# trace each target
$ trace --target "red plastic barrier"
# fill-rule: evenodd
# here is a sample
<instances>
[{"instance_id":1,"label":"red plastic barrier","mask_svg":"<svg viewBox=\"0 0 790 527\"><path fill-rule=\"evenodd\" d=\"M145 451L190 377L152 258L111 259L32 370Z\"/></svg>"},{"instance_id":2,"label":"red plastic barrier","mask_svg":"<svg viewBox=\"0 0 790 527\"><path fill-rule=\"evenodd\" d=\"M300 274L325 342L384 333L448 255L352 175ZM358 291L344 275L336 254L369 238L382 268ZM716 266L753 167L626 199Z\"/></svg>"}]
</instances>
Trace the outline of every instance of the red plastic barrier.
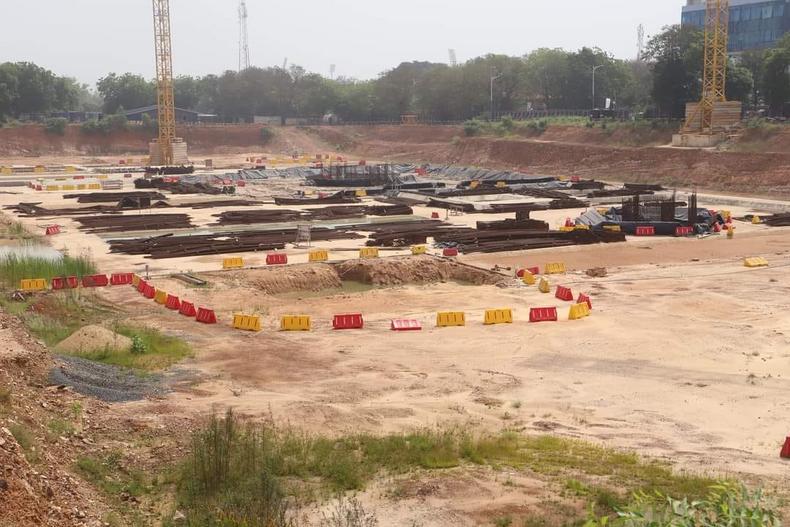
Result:
<instances>
[{"instance_id":1,"label":"red plastic barrier","mask_svg":"<svg viewBox=\"0 0 790 527\"><path fill-rule=\"evenodd\" d=\"M53 278L51 281L53 291L54 290L61 290L66 288L66 279L64 278Z\"/></svg>"},{"instance_id":2,"label":"red plastic barrier","mask_svg":"<svg viewBox=\"0 0 790 527\"><path fill-rule=\"evenodd\" d=\"M454 257L458 256L459 253L457 248L445 248L443 251L443 256L446 257Z\"/></svg>"},{"instance_id":3,"label":"red plastic barrier","mask_svg":"<svg viewBox=\"0 0 790 527\"><path fill-rule=\"evenodd\" d=\"M89 275L83 277L82 283L83 287L104 287L109 285L109 281L107 275Z\"/></svg>"},{"instance_id":4,"label":"red plastic barrier","mask_svg":"<svg viewBox=\"0 0 790 527\"><path fill-rule=\"evenodd\" d=\"M411 319L392 319L391 322L391 327L392 331L418 331L423 329L419 321Z\"/></svg>"},{"instance_id":5,"label":"red plastic barrier","mask_svg":"<svg viewBox=\"0 0 790 527\"><path fill-rule=\"evenodd\" d=\"M438 212L432 212L431 217L433 219L440 219L440 216Z\"/></svg>"},{"instance_id":6,"label":"red plastic barrier","mask_svg":"<svg viewBox=\"0 0 790 527\"><path fill-rule=\"evenodd\" d=\"M165 305L166 308L173 310L180 310L181 304L179 298L173 295L168 294Z\"/></svg>"},{"instance_id":7,"label":"red plastic barrier","mask_svg":"<svg viewBox=\"0 0 790 527\"><path fill-rule=\"evenodd\" d=\"M713 224L713 232L718 233L722 232L721 231L721 225L717 222Z\"/></svg>"},{"instance_id":8,"label":"red plastic barrier","mask_svg":"<svg viewBox=\"0 0 790 527\"><path fill-rule=\"evenodd\" d=\"M71 289L75 289L80 286L79 285L79 281L78 277L74 276L71 276L66 278L66 287Z\"/></svg>"},{"instance_id":9,"label":"red plastic barrier","mask_svg":"<svg viewBox=\"0 0 790 527\"><path fill-rule=\"evenodd\" d=\"M185 316L194 317L196 316L197 312L193 303L185 301L182 301L179 311L180 314Z\"/></svg>"},{"instance_id":10,"label":"red plastic barrier","mask_svg":"<svg viewBox=\"0 0 790 527\"><path fill-rule=\"evenodd\" d=\"M50 225L52 226L47 226L46 229L45 234L48 236L53 235L60 234L60 226L58 225Z\"/></svg>"},{"instance_id":11,"label":"red plastic barrier","mask_svg":"<svg viewBox=\"0 0 790 527\"><path fill-rule=\"evenodd\" d=\"M288 259L286 254L276 253L271 253L266 255L266 265L284 265L288 263Z\"/></svg>"},{"instance_id":12,"label":"red plastic barrier","mask_svg":"<svg viewBox=\"0 0 790 527\"><path fill-rule=\"evenodd\" d=\"M364 325L363 317L362 314L356 313L354 314L347 314L335 315L333 321L333 329L337 330L356 329L362 329Z\"/></svg>"},{"instance_id":13,"label":"red plastic barrier","mask_svg":"<svg viewBox=\"0 0 790 527\"><path fill-rule=\"evenodd\" d=\"M678 226L675 230L675 236L678 237L687 236L693 234L693 227L691 226Z\"/></svg>"},{"instance_id":14,"label":"red plastic barrier","mask_svg":"<svg viewBox=\"0 0 790 527\"><path fill-rule=\"evenodd\" d=\"M133 273L119 273L117 274L112 274L110 278L110 284L114 286L121 285L128 285L132 283Z\"/></svg>"},{"instance_id":15,"label":"red plastic barrier","mask_svg":"<svg viewBox=\"0 0 790 527\"><path fill-rule=\"evenodd\" d=\"M637 226L636 229L636 233L635 231L636 236L654 236L655 234L655 227L653 226Z\"/></svg>"},{"instance_id":16,"label":"red plastic barrier","mask_svg":"<svg viewBox=\"0 0 790 527\"><path fill-rule=\"evenodd\" d=\"M790 459L790 437L786 437L785 443L780 453L780 457L786 459Z\"/></svg>"},{"instance_id":17,"label":"red plastic barrier","mask_svg":"<svg viewBox=\"0 0 790 527\"><path fill-rule=\"evenodd\" d=\"M557 286L555 297L558 299L565 301L573 301L573 294L571 289L563 286Z\"/></svg>"},{"instance_id":18,"label":"red plastic barrier","mask_svg":"<svg viewBox=\"0 0 790 527\"><path fill-rule=\"evenodd\" d=\"M558 321L558 313L556 307L548 307L544 308L530 308L530 322L534 323L552 321Z\"/></svg>"},{"instance_id":19,"label":"red plastic barrier","mask_svg":"<svg viewBox=\"0 0 790 527\"><path fill-rule=\"evenodd\" d=\"M85 176L83 175L76 175L78 176L73 176L73 178L71 179L78 180L84 180L85 178Z\"/></svg>"},{"instance_id":20,"label":"red plastic barrier","mask_svg":"<svg viewBox=\"0 0 790 527\"><path fill-rule=\"evenodd\" d=\"M535 267L529 267L525 269L530 272L534 276L536 276L540 274L540 271L538 266L533 266Z\"/></svg>"},{"instance_id":21,"label":"red plastic barrier","mask_svg":"<svg viewBox=\"0 0 790 527\"><path fill-rule=\"evenodd\" d=\"M156 295L156 291L155 287L149 284L146 284L146 286L143 292L143 294L146 298L150 299L154 299Z\"/></svg>"},{"instance_id":22,"label":"red plastic barrier","mask_svg":"<svg viewBox=\"0 0 790 527\"><path fill-rule=\"evenodd\" d=\"M589 296L582 293L580 293L578 298L576 302L578 304L582 303L586 303L591 310L592 310L592 306L590 297Z\"/></svg>"},{"instance_id":23,"label":"red plastic barrier","mask_svg":"<svg viewBox=\"0 0 790 527\"><path fill-rule=\"evenodd\" d=\"M145 290L148 284L147 283L145 280L141 279L138 283L137 290L139 293L143 293Z\"/></svg>"},{"instance_id":24,"label":"red plastic barrier","mask_svg":"<svg viewBox=\"0 0 790 527\"><path fill-rule=\"evenodd\" d=\"M200 307L198 310L196 318L197 321L206 324L216 324L217 320L216 316L213 310L208 309Z\"/></svg>"}]
</instances>

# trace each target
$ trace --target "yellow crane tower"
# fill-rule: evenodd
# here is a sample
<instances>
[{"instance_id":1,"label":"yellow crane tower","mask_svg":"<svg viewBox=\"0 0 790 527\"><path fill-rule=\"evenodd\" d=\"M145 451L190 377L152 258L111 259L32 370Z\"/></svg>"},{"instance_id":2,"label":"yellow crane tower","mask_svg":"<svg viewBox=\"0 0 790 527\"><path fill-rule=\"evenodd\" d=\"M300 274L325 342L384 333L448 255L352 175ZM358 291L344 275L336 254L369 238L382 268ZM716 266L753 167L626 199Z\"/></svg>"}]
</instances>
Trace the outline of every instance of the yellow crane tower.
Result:
<instances>
[{"instance_id":1,"label":"yellow crane tower","mask_svg":"<svg viewBox=\"0 0 790 527\"><path fill-rule=\"evenodd\" d=\"M701 100L695 111L688 112L684 130L705 134L712 134L716 132L714 120L714 110L717 104L726 102L725 86L728 58L729 0L707 0L706 9L706 19L704 41L704 64L702 94Z\"/></svg>"},{"instance_id":2,"label":"yellow crane tower","mask_svg":"<svg viewBox=\"0 0 790 527\"><path fill-rule=\"evenodd\" d=\"M154 27L158 102L158 139L151 147L151 165L174 165L174 145L177 141L176 134L176 121L174 97L169 0L153 0Z\"/></svg>"}]
</instances>

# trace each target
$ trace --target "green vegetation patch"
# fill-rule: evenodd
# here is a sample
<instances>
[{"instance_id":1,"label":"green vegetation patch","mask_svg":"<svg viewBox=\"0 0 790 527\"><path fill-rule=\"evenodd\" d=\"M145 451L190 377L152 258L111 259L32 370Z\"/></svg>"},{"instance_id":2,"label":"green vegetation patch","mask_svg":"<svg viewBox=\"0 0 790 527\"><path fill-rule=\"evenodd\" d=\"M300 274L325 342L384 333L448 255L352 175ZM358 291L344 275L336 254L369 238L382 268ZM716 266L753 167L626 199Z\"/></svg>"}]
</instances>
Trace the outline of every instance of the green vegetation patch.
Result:
<instances>
[{"instance_id":1,"label":"green vegetation patch","mask_svg":"<svg viewBox=\"0 0 790 527\"><path fill-rule=\"evenodd\" d=\"M122 325L111 328L116 332L130 338L133 346L128 350L112 350L108 349L87 353L80 353L80 357L106 364L146 371L156 371L164 369L192 355L192 351L189 345L182 339L167 335L154 328Z\"/></svg>"},{"instance_id":2,"label":"green vegetation patch","mask_svg":"<svg viewBox=\"0 0 790 527\"><path fill-rule=\"evenodd\" d=\"M681 496L694 500L704 498L715 481L705 476L673 472L669 465L641 460L638 456L580 441L549 436L526 436L511 432L477 435L463 429L433 429L381 436L358 434L336 438L316 436L289 429L279 429L263 424L242 423L229 412L224 418L213 417L205 428L195 434L189 457L183 464L178 479L179 510L186 511L190 525L286 525L282 523L266 523L260 514L283 516L289 499L362 489L374 478L383 474L400 475L419 470L441 470L468 465L504 466L529 471L551 480L566 481L566 489L575 495L587 497L590 504L610 513L624 504L624 496L634 493Z\"/></svg>"},{"instance_id":3,"label":"green vegetation patch","mask_svg":"<svg viewBox=\"0 0 790 527\"><path fill-rule=\"evenodd\" d=\"M21 279L45 279L50 280L55 277L72 276L82 277L86 275L95 274L96 270L95 266L89 258L80 256L78 257L64 256L60 259L54 259L10 254L0 258L0 283L8 287L18 288Z\"/></svg>"}]
</instances>

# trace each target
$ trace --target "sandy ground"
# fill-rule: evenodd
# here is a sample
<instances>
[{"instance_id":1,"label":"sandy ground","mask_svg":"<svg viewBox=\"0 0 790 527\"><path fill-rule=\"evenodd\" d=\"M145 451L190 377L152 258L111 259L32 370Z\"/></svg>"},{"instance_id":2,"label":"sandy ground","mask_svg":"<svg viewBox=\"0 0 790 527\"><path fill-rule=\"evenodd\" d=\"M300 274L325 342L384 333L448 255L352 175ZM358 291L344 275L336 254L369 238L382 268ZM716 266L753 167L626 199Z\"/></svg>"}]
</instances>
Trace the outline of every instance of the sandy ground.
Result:
<instances>
[{"instance_id":1,"label":"sandy ground","mask_svg":"<svg viewBox=\"0 0 790 527\"><path fill-rule=\"evenodd\" d=\"M563 260L571 272L550 281L592 296L593 316L581 321L567 321L568 304L508 277L506 286L439 283L269 295L255 285L254 271L219 272L222 255L152 261L137 256L109 255L104 238L79 232L71 219L58 219L64 234L48 238L54 247L94 257L102 271L143 271L148 263L154 285L184 299L216 309L220 324L207 327L153 304L126 286L100 292L127 311L130 319L186 338L197 352L184 366L196 370L197 385L159 400L117 405L118 410L141 419L157 415L207 414L230 406L247 416L273 416L276 420L323 433L398 431L440 424L462 424L488 430L505 428L582 438L668 460L686 469L723 474L737 473L781 486L790 483L787 467L777 455L790 423L790 317L785 306L790 284L790 230L738 223L735 240L716 235L705 239L631 238L628 243L461 256L458 261L484 268L533 266ZM374 499L375 488L364 499L375 501L383 525L402 525L411 518L429 525L474 525L475 513L514 506L527 507L541 501L541 482L523 480L521 490L504 489L490 473L432 482L431 495L386 502ZM46 207L75 206L57 193L36 193L26 188L9 188L18 194L0 194L0 204L39 200ZM279 317L288 314L311 314L314 330L308 333L279 333ZM265 329L258 334L235 331L229 325L234 312L262 314ZM339 333L330 329L333 314L363 312L366 329ZM460 310L467 313L468 327L440 329L433 327L437 311ZM558 323L528 324L529 307L559 306L561 319ZM485 309L512 307L516 321L513 325L483 326ZM324 243L335 259L352 258L364 239ZM195 271L211 282L201 290L167 277L172 271ZM260 199L286 190L291 183L278 181L263 187L248 187L242 195ZM423 324L422 332L396 333L388 329L391 318L415 318ZM167 212L186 212L204 229L221 209L172 209ZM532 215L555 226L582 210L542 211ZM509 216L469 214L445 218L455 225L470 225ZM765 255L772 266L754 270L743 268L742 257ZM288 249L290 262L305 263L306 249ZM590 279L583 270L605 266L609 276ZM243 254L248 265L262 265L264 254ZM24 224L39 230L53 220L23 219ZM172 202L205 201L208 196L177 196ZM727 205L736 216L761 210ZM417 206L414 213L427 218L435 210ZM703 204L716 208L715 195Z\"/></svg>"}]
</instances>

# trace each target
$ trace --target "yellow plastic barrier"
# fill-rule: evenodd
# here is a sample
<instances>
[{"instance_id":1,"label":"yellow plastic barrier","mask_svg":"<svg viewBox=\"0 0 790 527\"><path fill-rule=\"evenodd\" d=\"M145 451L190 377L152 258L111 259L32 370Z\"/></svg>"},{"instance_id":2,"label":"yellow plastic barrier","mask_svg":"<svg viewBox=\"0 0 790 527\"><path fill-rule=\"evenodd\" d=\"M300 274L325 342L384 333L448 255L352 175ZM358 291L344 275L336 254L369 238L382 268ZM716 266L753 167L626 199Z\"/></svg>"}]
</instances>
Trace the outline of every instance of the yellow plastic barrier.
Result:
<instances>
[{"instance_id":1,"label":"yellow plastic barrier","mask_svg":"<svg viewBox=\"0 0 790 527\"><path fill-rule=\"evenodd\" d=\"M163 305L165 305L167 300L168 294L168 293L162 290L157 289L155 293L154 301L158 304Z\"/></svg>"},{"instance_id":2,"label":"yellow plastic barrier","mask_svg":"<svg viewBox=\"0 0 790 527\"><path fill-rule=\"evenodd\" d=\"M355 196L358 197L365 197L367 196L367 192L366 189L358 189L357 191L356 189Z\"/></svg>"},{"instance_id":3,"label":"yellow plastic barrier","mask_svg":"<svg viewBox=\"0 0 790 527\"><path fill-rule=\"evenodd\" d=\"M260 316L254 315L235 314L233 320L233 328L248 331L252 331L257 332L261 331L261 325Z\"/></svg>"},{"instance_id":4,"label":"yellow plastic barrier","mask_svg":"<svg viewBox=\"0 0 790 527\"><path fill-rule=\"evenodd\" d=\"M41 165L38 165L34 167L34 173L43 173L46 171L45 167Z\"/></svg>"},{"instance_id":5,"label":"yellow plastic barrier","mask_svg":"<svg viewBox=\"0 0 790 527\"><path fill-rule=\"evenodd\" d=\"M588 225L583 224L579 224L574 226L574 230L590 230L590 226Z\"/></svg>"},{"instance_id":6,"label":"yellow plastic barrier","mask_svg":"<svg viewBox=\"0 0 790 527\"><path fill-rule=\"evenodd\" d=\"M244 267L244 263L243 258L239 257L234 258L227 258L223 259L223 269L239 269Z\"/></svg>"},{"instance_id":7,"label":"yellow plastic barrier","mask_svg":"<svg viewBox=\"0 0 790 527\"><path fill-rule=\"evenodd\" d=\"M752 224L761 224L762 222L761 218L759 216L755 215L752 219Z\"/></svg>"},{"instance_id":8,"label":"yellow plastic barrier","mask_svg":"<svg viewBox=\"0 0 790 527\"><path fill-rule=\"evenodd\" d=\"M732 217L732 215L731 211L727 210L721 210L720 213L721 216L726 220Z\"/></svg>"},{"instance_id":9,"label":"yellow plastic barrier","mask_svg":"<svg viewBox=\"0 0 790 527\"><path fill-rule=\"evenodd\" d=\"M621 232L621 227L618 225L607 225L603 226L603 230L614 232Z\"/></svg>"},{"instance_id":10,"label":"yellow plastic barrier","mask_svg":"<svg viewBox=\"0 0 790 527\"><path fill-rule=\"evenodd\" d=\"M545 267L545 274L566 274L566 267L564 263L547 263Z\"/></svg>"},{"instance_id":11,"label":"yellow plastic barrier","mask_svg":"<svg viewBox=\"0 0 790 527\"><path fill-rule=\"evenodd\" d=\"M0 168L0 174L5 175L12 175L13 173L13 171L11 167L4 167Z\"/></svg>"},{"instance_id":12,"label":"yellow plastic barrier","mask_svg":"<svg viewBox=\"0 0 790 527\"><path fill-rule=\"evenodd\" d=\"M85 190L87 187L87 185L85 184L77 184L76 187L77 190Z\"/></svg>"},{"instance_id":13,"label":"yellow plastic barrier","mask_svg":"<svg viewBox=\"0 0 790 527\"><path fill-rule=\"evenodd\" d=\"M70 165L65 167L65 172L68 173L75 173L76 171L76 167Z\"/></svg>"},{"instance_id":14,"label":"yellow plastic barrier","mask_svg":"<svg viewBox=\"0 0 790 527\"><path fill-rule=\"evenodd\" d=\"M60 190L60 186L58 185L46 185L45 188L46 191L56 191Z\"/></svg>"},{"instance_id":15,"label":"yellow plastic barrier","mask_svg":"<svg viewBox=\"0 0 790 527\"><path fill-rule=\"evenodd\" d=\"M508 308L503 309L485 310L484 325L509 324L513 323L512 309Z\"/></svg>"},{"instance_id":16,"label":"yellow plastic barrier","mask_svg":"<svg viewBox=\"0 0 790 527\"><path fill-rule=\"evenodd\" d=\"M550 293L551 289L551 287L549 281L544 278L542 278L539 284L539 291L542 293Z\"/></svg>"},{"instance_id":17,"label":"yellow plastic barrier","mask_svg":"<svg viewBox=\"0 0 790 527\"><path fill-rule=\"evenodd\" d=\"M534 275L528 271L525 271L522 277L522 282L527 285L535 285L536 281L536 279Z\"/></svg>"},{"instance_id":18,"label":"yellow plastic barrier","mask_svg":"<svg viewBox=\"0 0 790 527\"><path fill-rule=\"evenodd\" d=\"M457 327L466 325L465 316L465 312L441 312L437 314L437 319L436 323L437 327Z\"/></svg>"},{"instance_id":19,"label":"yellow plastic barrier","mask_svg":"<svg viewBox=\"0 0 790 527\"><path fill-rule=\"evenodd\" d=\"M370 259L379 257L379 249L374 247L365 247L360 249L359 255L360 259Z\"/></svg>"},{"instance_id":20,"label":"yellow plastic barrier","mask_svg":"<svg viewBox=\"0 0 790 527\"><path fill-rule=\"evenodd\" d=\"M495 188L505 188L507 187L507 183L504 181L498 181L495 186L497 187Z\"/></svg>"},{"instance_id":21,"label":"yellow plastic barrier","mask_svg":"<svg viewBox=\"0 0 790 527\"><path fill-rule=\"evenodd\" d=\"M88 189L93 190L101 190L101 184L96 183L92 183L87 185Z\"/></svg>"},{"instance_id":22,"label":"yellow plastic barrier","mask_svg":"<svg viewBox=\"0 0 790 527\"><path fill-rule=\"evenodd\" d=\"M763 257L753 257L744 259L744 265L750 268L763 267L767 267L769 264L767 260Z\"/></svg>"},{"instance_id":23,"label":"yellow plastic barrier","mask_svg":"<svg viewBox=\"0 0 790 527\"><path fill-rule=\"evenodd\" d=\"M48 287L46 279L22 279L20 283L20 290L27 292L40 291L46 290Z\"/></svg>"},{"instance_id":24,"label":"yellow plastic barrier","mask_svg":"<svg viewBox=\"0 0 790 527\"><path fill-rule=\"evenodd\" d=\"M318 250L313 250L309 252L309 262L324 262L329 259L329 255L327 250L320 249Z\"/></svg>"},{"instance_id":25,"label":"yellow plastic barrier","mask_svg":"<svg viewBox=\"0 0 790 527\"><path fill-rule=\"evenodd\" d=\"M105 180L109 178L109 176L107 175L99 175L95 177L100 180Z\"/></svg>"},{"instance_id":26,"label":"yellow plastic barrier","mask_svg":"<svg viewBox=\"0 0 790 527\"><path fill-rule=\"evenodd\" d=\"M63 185L62 188L63 191L72 191L76 190L76 186L74 185Z\"/></svg>"},{"instance_id":27,"label":"yellow plastic barrier","mask_svg":"<svg viewBox=\"0 0 790 527\"><path fill-rule=\"evenodd\" d=\"M141 279L140 276L135 274L135 275L132 276L132 284L135 288L136 287L138 286Z\"/></svg>"},{"instance_id":28,"label":"yellow plastic barrier","mask_svg":"<svg viewBox=\"0 0 790 527\"><path fill-rule=\"evenodd\" d=\"M571 226L561 226L559 229L560 232L573 232L575 229L575 227Z\"/></svg>"},{"instance_id":29,"label":"yellow plastic barrier","mask_svg":"<svg viewBox=\"0 0 790 527\"><path fill-rule=\"evenodd\" d=\"M311 316L302 316L290 315L281 317L281 325L280 327L281 331L311 331Z\"/></svg>"},{"instance_id":30,"label":"yellow plastic barrier","mask_svg":"<svg viewBox=\"0 0 790 527\"><path fill-rule=\"evenodd\" d=\"M578 304L572 305L569 310L569 320L578 320L590 316L591 312L587 303L583 302Z\"/></svg>"},{"instance_id":31,"label":"yellow plastic barrier","mask_svg":"<svg viewBox=\"0 0 790 527\"><path fill-rule=\"evenodd\" d=\"M469 188L471 189L475 189L479 187L480 182L478 180L474 180L470 182Z\"/></svg>"},{"instance_id":32,"label":"yellow plastic barrier","mask_svg":"<svg viewBox=\"0 0 790 527\"><path fill-rule=\"evenodd\" d=\"M412 255L422 255L427 253L427 247L424 245L416 245L411 247L411 251Z\"/></svg>"}]
</instances>

